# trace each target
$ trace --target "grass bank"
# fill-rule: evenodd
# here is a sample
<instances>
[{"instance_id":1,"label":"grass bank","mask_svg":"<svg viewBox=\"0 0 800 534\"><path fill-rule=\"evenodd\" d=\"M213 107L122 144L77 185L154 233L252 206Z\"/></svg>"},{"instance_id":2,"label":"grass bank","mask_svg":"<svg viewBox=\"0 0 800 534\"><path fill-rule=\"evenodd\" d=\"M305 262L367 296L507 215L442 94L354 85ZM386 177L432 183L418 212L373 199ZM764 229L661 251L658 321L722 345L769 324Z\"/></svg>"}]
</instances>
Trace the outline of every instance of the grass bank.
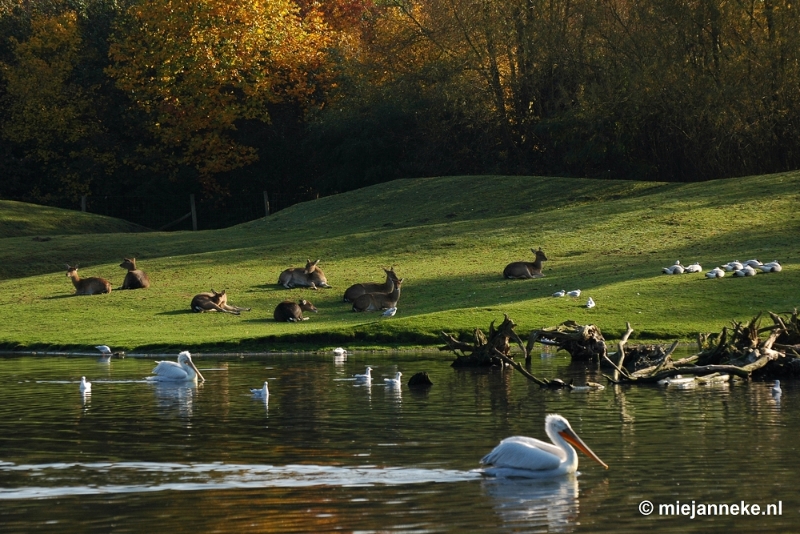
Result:
<instances>
[{"instance_id":1,"label":"grass bank","mask_svg":"<svg viewBox=\"0 0 800 534\"><path fill-rule=\"evenodd\" d=\"M266 218L223 230L173 233L122 233L120 229L100 230L101 222L86 223L86 233L59 233L59 217L74 218L75 213L48 209L49 241L33 240L30 232L3 238L0 250L0 289L5 297L0 305L0 347L7 349L86 349L100 343L120 349L154 351L182 349L256 351L348 345L395 347L436 344L439 331L468 333L508 314L519 324L518 333L568 320L598 324L607 339L619 338L629 320L635 330L634 339L651 341L693 340L698 332L711 332L764 311L787 312L800 304L800 172L685 184L533 177L483 176L405 179L300 204ZM356 314L340 300L345 289L354 282L383 280L382 266L392 265L405 281L396 317L382 321L377 314ZM62 266L66 262L79 262L81 276L103 276L119 288L125 272L117 266L124 256L135 256L154 283L150 289L76 298ZM667 276L660 269L679 260L685 264L699 261L705 270L733 259L781 260L783 272L744 278L705 279L702 274ZM304 265L306 258L318 259L334 290L285 289L275 284L282 269ZM191 296L211 288L227 290L233 304L254 308L240 316L190 313ZM507 262L532 259L530 247L542 247L549 259L544 265L544 279L507 281L500 275ZM309 298L321 311L302 324L276 324L271 311L282 299ZM554 290L581 288L581 299L552 298ZM29 207L31 220L43 217L39 207ZM593 310L582 307L590 295L598 304Z\"/></svg>"}]
</instances>

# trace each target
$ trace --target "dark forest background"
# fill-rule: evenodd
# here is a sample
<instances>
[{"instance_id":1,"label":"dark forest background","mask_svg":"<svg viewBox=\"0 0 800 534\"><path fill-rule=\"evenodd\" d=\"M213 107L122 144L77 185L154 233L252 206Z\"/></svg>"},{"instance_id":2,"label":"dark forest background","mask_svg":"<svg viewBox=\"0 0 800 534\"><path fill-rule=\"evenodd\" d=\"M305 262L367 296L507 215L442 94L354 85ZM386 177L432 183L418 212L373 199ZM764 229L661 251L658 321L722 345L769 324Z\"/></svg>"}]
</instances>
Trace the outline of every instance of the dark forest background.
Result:
<instances>
[{"instance_id":1,"label":"dark forest background","mask_svg":"<svg viewBox=\"0 0 800 534\"><path fill-rule=\"evenodd\" d=\"M0 198L78 209L83 196L89 212L114 215L155 229L189 211L188 194L196 194L203 228L223 227L264 215L264 190L274 212L297 202L399 178L465 174L520 174L667 181L698 181L800 168L800 12L790 0L332 0L251 0L231 5L230 0L0 0Z\"/></svg>"}]
</instances>

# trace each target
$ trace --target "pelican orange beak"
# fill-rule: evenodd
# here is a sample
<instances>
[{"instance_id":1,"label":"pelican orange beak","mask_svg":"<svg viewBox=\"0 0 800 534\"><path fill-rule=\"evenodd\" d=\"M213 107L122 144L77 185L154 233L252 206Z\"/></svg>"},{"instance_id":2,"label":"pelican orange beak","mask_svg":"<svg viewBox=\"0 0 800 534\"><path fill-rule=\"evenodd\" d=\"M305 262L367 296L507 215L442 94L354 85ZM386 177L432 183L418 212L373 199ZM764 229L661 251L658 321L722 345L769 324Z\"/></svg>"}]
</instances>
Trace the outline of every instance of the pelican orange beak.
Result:
<instances>
[{"instance_id":1,"label":"pelican orange beak","mask_svg":"<svg viewBox=\"0 0 800 534\"><path fill-rule=\"evenodd\" d=\"M589 457L607 469L610 467L602 461L581 439L570 427L558 433L559 435L569 443Z\"/></svg>"},{"instance_id":2,"label":"pelican orange beak","mask_svg":"<svg viewBox=\"0 0 800 534\"><path fill-rule=\"evenodd\" d=\"M195 365L193 361L190 358L189 363L201 381L205 381L204 377L203 376Z\"/></svg>"}]
</instances>

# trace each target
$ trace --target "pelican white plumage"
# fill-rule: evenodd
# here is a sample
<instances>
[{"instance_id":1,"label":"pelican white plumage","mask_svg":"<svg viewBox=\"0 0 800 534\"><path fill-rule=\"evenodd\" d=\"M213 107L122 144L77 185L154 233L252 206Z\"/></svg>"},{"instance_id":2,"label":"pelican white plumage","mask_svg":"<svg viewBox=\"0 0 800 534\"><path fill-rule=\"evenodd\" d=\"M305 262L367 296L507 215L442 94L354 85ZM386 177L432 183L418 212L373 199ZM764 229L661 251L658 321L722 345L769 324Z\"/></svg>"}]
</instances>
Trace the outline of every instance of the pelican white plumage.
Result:
<instances>
[{"instance_id":1,"label":"pelican white plumage","mask_svg":"<svg viewBox=\"0 0 800 534\"><path fill-rule=\"evenodd\" d=\"M371 381L371 370L374 370L369 366L367 366L364 374L355 374L354 377L357 381Z\"/></svg>"},{"instance_id":2,"label":"pelican white plumage","mask_svg":"<svg viewBox=\"0 0 800 534\"><path fill-rule=\"evenodd\" d=\"M90 393L91 391L91 383L86 380L85 376L82 376L79 388L81 393Z\"/></svg>"},{"instance_id":3,"label":"pelican white plumage","mask_svg":"<svg viewBox=\"0 0 800 534\"><path fill-rule=\"evenodd\" d=\"M562 290L555 292L552 296L556 298L564 297L566 294L566 292L563 288Z\"/></svg>"},{"instance_id":4,"label":"pelican white plumage","mask_svg":"<svg viewBox=\"0 0 800 534\"><path fill-rule=\"evenodd\" d=\"M402 385L401 380L402 373L401 372L397 372L395 376L395 378L384 378L385 385L388 387L399 387Z\"/></svg>"},{"instance_id":5,"label":"pelican white plumage","mask_svg":"<svg viewBox=\"0 0 800 534\"><path fill-rule=\"evenodd\" d=\"M594 308L596 305L595 301L590 297L589 297L587 302L586 304L586 308Z\"/></svg>"},{"instance_id":6,"label":"pelican white plumage","mask_svg":"<svg viewBox=\"0 0 800 534\"><path fill-rule=\"evenodd\" d=\"M578 459L575 447L608 470L608 467L582 440L574 431L566 419L558 414L549 414L545 420L545 431L552 443L524 436L515 436L507 438L481 459L482 464L489 466L483 469L483 473L491 476L506 477L543 478L564 475L576 472L578 467Z\"/></svg>"},{"instance_id":7,"label":"pelican white plumage","mask_svg":"<svg viewBox=\"0 0 800 534\"><path fill-rule=\"evenodd\" d=\"M169 361L159 361L153 371L154 376L147 377L147 380L172 382L187 381L197 382L198 378L202 381L205 380L193 362L189 351L182 351L178 356L177 362Z\"/></svg>"},{"instance_id":8,"label":"pelican white plumage","mask_svg":"<svg viewBox=\"0 0 800 534\"><path fill-rule=\"evenodd\" d=\"M397 307L391 307L387 309L382 313L383 318L384 317L392 317L396 314L397 310Z\"/></svg>"},{"instance_id":9,"label":"pelican white plumage","mask_svg":"<svg viewBox=\"0 0 800 534\"><path fill-rule=\"evenodd\" d=\"M268 382L265 381L262 388L251 388L250 390L254 397L266 400L269 396Z\"/></svg>"},{"instance_id":10,"label":"pelican white plumage","mask_svg":"<svg viewBox=\"0 0 800 534\"><path fill-rule=\"evenodd\" d=\"M567 292L567 295L571 297L575 297L576 298L580 296L581 292L581 290L579 289L575 289L577 290L574 290Z\"/></svg>"}]
</instances>

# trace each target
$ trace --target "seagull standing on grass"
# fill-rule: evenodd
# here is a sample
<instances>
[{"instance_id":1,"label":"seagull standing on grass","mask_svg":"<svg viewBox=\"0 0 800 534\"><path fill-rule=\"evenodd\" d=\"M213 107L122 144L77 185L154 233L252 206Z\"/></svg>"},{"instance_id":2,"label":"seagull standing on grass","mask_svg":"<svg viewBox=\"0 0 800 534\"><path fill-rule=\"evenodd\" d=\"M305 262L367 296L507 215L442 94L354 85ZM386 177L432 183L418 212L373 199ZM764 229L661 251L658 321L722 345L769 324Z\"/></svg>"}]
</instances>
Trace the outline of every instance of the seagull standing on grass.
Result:
<instances>
[{"instance_id":1,"label":"seagull standing on grass","mask_svg":"<svg viewBox=\"0 0 800 534\"><path fill-rule=\"evenodd\" d=\"M576 289L576 290L569 291L567 294L568 296L577 298L578 297L581 295L581 291L580 289Z\"/></svg>"},{"instance_id":2,"label":"seagull standing on grass","mask_svg":"<svg viewBox=\"0 0 800 534\"><path fill-rule=\"evenodd\" d=\"M551 296L558 298L563 297L566 295L566 291L562 289L562 290L556 292Z\"/></svg>"},{"instance_id":3,"label":"seagull standing on grass","mask_svg":"<svg viewBox=\"0 0 800 534\"><path fill-rule=\"evenodd\" d=\"M382 316L387 318L392 317L396 314L397 310L397 308L395 307L391 307L387 309L387 310L383 312Z\"/></svg>"},{"instance_id":4,"label":"seagull standing on grass","mask_svg":"<svg viewBox=\"0 0 800 534\"><path fill-rule=\"evenodd\" d=\"M595 307L595 302L591 297L589 297L585 307L590 309Z\"/></svg>"}]
</instances>

